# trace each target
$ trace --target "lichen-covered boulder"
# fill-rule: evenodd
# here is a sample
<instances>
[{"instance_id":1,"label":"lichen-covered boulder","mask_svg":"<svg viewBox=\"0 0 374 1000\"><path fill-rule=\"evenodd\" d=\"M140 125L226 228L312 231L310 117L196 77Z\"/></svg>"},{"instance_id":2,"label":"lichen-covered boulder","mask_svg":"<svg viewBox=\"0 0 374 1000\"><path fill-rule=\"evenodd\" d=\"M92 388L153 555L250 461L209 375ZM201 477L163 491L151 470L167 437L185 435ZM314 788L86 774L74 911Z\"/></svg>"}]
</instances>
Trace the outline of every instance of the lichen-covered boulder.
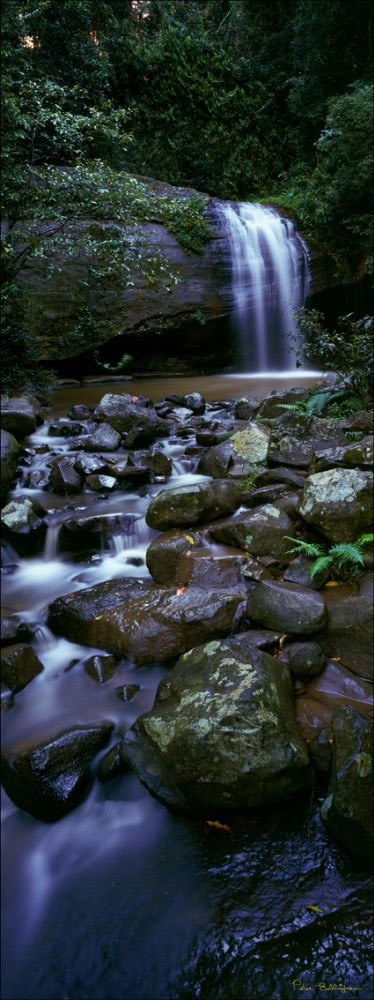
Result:
<instances>
[{"instance_id":1,"label":"lichen-covered boulder","mask_svg":"<svg viewBox=\"0 0 374 1000\"><path fill-rule=\"evenodd\" d=\"M153 539L147 549L146 556L146 565L152 577L157 583L169 585L176 582L176 570L182 554L191 550L198 546L201 542L200 536L196 531L188 530L185 532L180 529L171 529L168 531L163 532Z\"/></svg>"},{"instance_id":2,"label":"lichen-covered boulder","mask_svg":"<svg viewBox=\"0 0 374 1000\"><path fill-rule=\"evenodd\" d=\"M1 428L1 507L5 503L16 472L18 456L20 448L19 444L15 437L7 431Z\"/></svg>"},{"instance_id":3,"label":"lichen-covered boulder","mask_svg":"<svg viewBox=\"0 0 374 1000\"><path fill-rule=\"evenodd\" d=\"M292 686L287 666L279 667L270 656L246 642L242 651L239 636L234 650L226 642L213 641L191 650L182 657L159 686L154 707L138 719L122 743L122 751L150 792L173 810L200 815L212 815L212 811L261 806L269 802L283 800L310 781L308 753L298 731L293 710Z\"/></svg>"},{"instance_id":4,"label":"lichen-covered boulder","mask_svg":"<svg viewBox=\"0 0 374 1000\"><path fill-rule=\"evenodd\" d=\"M311 472L315 473L336 467L355 467L372 468L373 464L373 436L370 435L357 442L351 442L344 445L330 446L320 446L316 447L311 464Z\"/></svg>"},{"instance_id":5,"label":"lichen-covered boulder","mask_svg":"<svg viewBox=\"0 0 374 1000\"><path fill-rule=\"evenodd\" d=\"M207 450L200 460L198 472L218 478L226 476L230 468L239 462L243 463L243 474L249 471L249 467L266 461L269 449L270 430L252 421L244 428L236 432L227 440Z\"/></svg>"},{"instance_id":6,"label":"lichen-covered boulder","mask_svg":"<svg viewBox=\"0 0 374 1000\"><path fill-rule=\"evenodd\" d=\"M236 484L224 480L211 483L201 483L176 487L159 492L149 505L146 516L146 522L150 527L161 530L166 530L173 527L194 525L221 517L236 510L240 503L240 492Z\"/></svg>"},{"instance_id":7,"label":"lichen-covered boulder","mask_svg":"<svg viewBox=\"0 0 374 1000\"><path fill-rule=\"evenodd\" d=\"M269 628L280 629L284 632L289 633L308 635L321 630L326 622L327 616L325 601L322 595L318 592L300 585L272 580L262 580L250 583L247 608L249 617L255 622Z\"/></svg>"},{"instance_id":8,"label":"lichen-covered boulder","mask_svg":"<svg viewBox=\"0 0 374 1000\"><path fill-rule=\"evenodd\" d=\"M306 482L299 506L299 514L308 522L323 532L330 541L335 542L351 541L357 538L361 532L370 527L373 517L373 481L371 473L363 470L338 468L325 471L309 476Z\"/></svg>"},{"instance_id":9,"label":"lichen-covered boulder","mask_svg":"<svg viewBox=\"0 0 374 1000\"><path fill-rule=\"evenodd\" d=\"M342 706L335 711L332 723L334 742L333 765L329 794L322 807L321 814L329 829L338 840L342 842L348 851L360 859L361 863L372 865L374 836L373 821L373 752L372 748L373 730L373 720L366 717L350 706Z\"/></svg>"},{"instance_id":10,"label":"lichen-covered boulder","mask_svg":"<svg viewBox=\"0 0 374 1000\"><path fill-rule=\"evenodd\" d=\"M265 556L269 555L287 564L289 557L288 551L291 544L285 536L292 535L292 523L288 516L273 505L266 504L227 520L219 522L209 527L209 533L214 540L221 543L244 549L254 556Z\"/></svg>"},{"instance_id":11,"label":"lichen-covered boulder","mask_svg":"<svg viewBox=\"0 0 374 1000\"><path fill-rule=\"evenodd\" d=\"M7 646L1 653L1 680L12 692L16 693L20 691L29 684L32 679L43 670L43 665L31 647L23 643L16 643Z\"/></svg>"},{"instance_id":12,"label":"lichen-covered boulder","mask_svg":"<svg viewBox=\"0 0 374 1000\"><path fill-rule=\"evenodd\" d=\"M108 742L113 726L112 722L105 721L88 726L76 726L52 736L46 741L39 744L17 743L7 748L2 755L2 782L7 793L13 802L36 818L46 822L54 822L76 807L83 800L91 781L90 764L97 753Z\"/></svg>"},{"instance_id":13,"label":"lichen-covered boulder","mask_svg":"<svg viewBox=\"0 0 374 1000\"><path fill-rule=\"evenodd\" d=\"M16 551L21 555L33 553L40 549L46 534L45 511L41 505L27 496L20 495L6 505L1 512L1 524L3 536L8 539Z\"/></svg>"}]
</instances>

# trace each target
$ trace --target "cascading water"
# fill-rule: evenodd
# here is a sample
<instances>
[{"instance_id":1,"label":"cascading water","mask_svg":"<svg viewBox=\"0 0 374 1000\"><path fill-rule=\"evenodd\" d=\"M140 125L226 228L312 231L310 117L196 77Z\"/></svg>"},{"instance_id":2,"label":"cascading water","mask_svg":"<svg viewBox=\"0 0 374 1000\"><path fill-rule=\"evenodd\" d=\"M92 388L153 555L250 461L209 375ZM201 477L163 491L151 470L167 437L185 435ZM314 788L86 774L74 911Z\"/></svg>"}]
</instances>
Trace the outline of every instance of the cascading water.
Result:
<instances>
[{"instance_id":1,"label":"cascading water","mask_svg":"<svg viewBox=\"0 0 374 1000\"><path fill-rule=\"evenodd\" d=\"M295 346L293 338L299 336L293 314L305 301L310 285L310 276L307 247L290 220L282 218L274 209L257 204L228 203L220 205L218 210L227 229L231 264L231 287L230 292L233 327L240 344L240 369L249 373L275 373L295 369Z\"/></svg>"}]
</instances>

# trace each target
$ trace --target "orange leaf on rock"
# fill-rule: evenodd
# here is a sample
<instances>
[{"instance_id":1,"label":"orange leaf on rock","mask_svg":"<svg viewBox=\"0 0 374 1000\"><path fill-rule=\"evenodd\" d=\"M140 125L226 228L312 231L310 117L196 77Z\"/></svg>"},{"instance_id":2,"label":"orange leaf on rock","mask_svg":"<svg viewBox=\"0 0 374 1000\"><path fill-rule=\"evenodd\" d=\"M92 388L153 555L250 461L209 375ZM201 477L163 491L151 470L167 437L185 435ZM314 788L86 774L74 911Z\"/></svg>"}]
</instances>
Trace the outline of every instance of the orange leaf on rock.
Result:
<instances>
[{"instance_id":1,"label":"orange leaf on rock","mask_svg":"<svg viewBox=\"0 0 374 1000\"><path fill-rule=\"evenodd\" d=\"M186 591L186 587L184 586L177 588L177 596L179 596L185 593Z\"/></svg>"},{"instance_id":2,"label":"orange leaf on rock","mask_svg":"<svg viewBox=\"0 0 374 1000\"><path fill-rule=\"evenodd\" d=\"M288 635L286 634L282 634L280 637L279 642L279 646L281 650L283 650L284 644L288 637Z\"/></svg>"},{"instance_id":3,"label":"orange leaf on rock","mask_svg":"<svg viewBox=\"0 0 374 1000\"><path fill-rule=\"evenodd\" d=\"M209 821L209 820L205 822L207 825L216 829L222 830L228 832L232 831L231 830L231 829L227 824L223 824L219 821Z\"/></svg>"}]
</instances>

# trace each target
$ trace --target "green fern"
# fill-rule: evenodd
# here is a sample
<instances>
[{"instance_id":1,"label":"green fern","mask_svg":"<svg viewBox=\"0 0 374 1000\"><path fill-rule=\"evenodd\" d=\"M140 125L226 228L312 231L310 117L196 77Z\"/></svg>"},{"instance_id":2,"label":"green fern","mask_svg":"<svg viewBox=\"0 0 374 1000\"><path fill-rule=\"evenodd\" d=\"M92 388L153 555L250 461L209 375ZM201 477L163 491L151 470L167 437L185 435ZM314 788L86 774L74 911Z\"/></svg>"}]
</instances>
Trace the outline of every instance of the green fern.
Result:
<instances>
[{"instance_id":1,"label":"green fern","mask_svg":"<svg viewBox=\"0 0 374 1000\"><path fill-rule=\"evenodd\" d=\"M300 414L304 414L306 411L306 404L302 402L291 404L277 404L278 409L283 409L292 412Z\"/></svg>"},{"instance_id":2,"label":"green fern","mask_svg":"<svg viewBox=\"0 0 374 1000\"><path fill-rule=\"evenodd\" d=\"M330 550L330 555L340 569L341 568L348 563L364 565L364 561L362 547L357 543L339 543L334 545Z\"/></svg>"},{"instance_id":3,"label":"green fern","mask_svg":"<svg viewBox=\"0 0 374 1000\"><path fill-rule=\"evenodd\" d=\"M284 538L294 543L294 547L287 550L290 553L295 553L304 555L308 558L315 558L323 555L324 549L319 543L310 543L285 535Z\"/></svg>"},{"instance_id":4,"label":"green fern","mask_svg":"<svg viewBox=\"0 0 374 1000\"><path fill-rule=\"evenodd\" d=\"M369 544L374 542L374 534L372 533L364 533L364 534L360 536L356 543L357 545L361 546L365 544Z\"/></svg>"},{"instance_id":5,"label":"green fern","mask_svg":"<svg viewBox=\"0 0 374 1000\"><path fill-rule=\"evenodd\" d=\"M319 573L325 573L327 569L329 569L333 561L332 555L322 555L318 558L314 562L310 569L310 574L312 581Z\"/></svg>"}]
</instances>

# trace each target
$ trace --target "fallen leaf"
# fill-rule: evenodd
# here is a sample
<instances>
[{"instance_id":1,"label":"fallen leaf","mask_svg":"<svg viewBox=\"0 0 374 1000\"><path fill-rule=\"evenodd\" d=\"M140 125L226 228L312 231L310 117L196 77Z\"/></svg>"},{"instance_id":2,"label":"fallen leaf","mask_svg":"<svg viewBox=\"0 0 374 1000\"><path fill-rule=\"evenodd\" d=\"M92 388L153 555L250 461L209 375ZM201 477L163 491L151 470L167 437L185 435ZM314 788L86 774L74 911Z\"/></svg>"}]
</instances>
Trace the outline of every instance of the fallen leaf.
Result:
<instances>
[{"instance_id":1,"label":"fallen leaf","mask_svg":"<svg viewBox=\"0 0 374 1000\"><path fill-rule=\"evenodd\" d=\"M311 905L313 904L305 906L307 907L305 908L314 912L320 913L324 913L323 909L322 909L316 905Z\"/></svg>"},{"instance_id":2,"label":"fallen leaf","mask_svg":"<svg viewBox=\"0 0 374 1000\"><path fill-rule=\"evenodd\" d=\"M325 588L330 587L334 587L338 586L338 582L336 581L329 581L325 584Z\"/></svg>"},{"instance_id":3,"label":"fallen leaf","mask_svg":"<svg viewBox=\"0 0 374 1000\"><path fill-rule=\"evenodd\" d=\"M279 646L281 650L283 650L284 644L288 637L288 635L286 634L282 634L280 637L279 642Z\"/></svg>"},{"instance_id":4,"label":"fallen leaf","mask_svg":"<svg viewBox=\"0 0 374 1000\"><path fill-rule=\"evenodd\" d=\"M206 821L206 825L207 825L211 827L229 832L231 831L231 829L228 825L224 824L223 824L219 821Z\"/></svg>"},{"instance_id":5,"label":"fallen leaf","mask_svg":"<svg viewBox=\"0 0 374 1000\"><path fill-rule=\"evenodd\" d=\"M183 587L178 588L176 594L177 592L177 596L178 596L185 593L186 592L186 588L185 586L181 586Z\"/></svg>"},{"instance_id":6,"label":"fallen leaf","mask_svg":"<svg viewBox=\"0 0 374 1000\"><path fill-rule=\"evenodd\" d=\"M102 615L98 615L100 616L96 616L94 619L95 621L99 620L104 616Z\"/></svg>"},{"instance_id":7,"label":"fallen leaf","mask_svg":"<svg viewBox=\"0 0 374 1000\"><path fill-rule=\"evenodd\" d=\"M341 657L331 657L331 661L334 662L341 662Z\"/></svg>"},{"instance_id":8,"label":"fallen leaf","mask_svg":"<svg viewBox=\"0 0 374 1000\"><path fill-rule=\"evenodd\" d=\"M195 544L195 542L194 538L190 535L188 535L186 534L185 536L188 541L192 544Z\"/></svg>"}]
</instances>

